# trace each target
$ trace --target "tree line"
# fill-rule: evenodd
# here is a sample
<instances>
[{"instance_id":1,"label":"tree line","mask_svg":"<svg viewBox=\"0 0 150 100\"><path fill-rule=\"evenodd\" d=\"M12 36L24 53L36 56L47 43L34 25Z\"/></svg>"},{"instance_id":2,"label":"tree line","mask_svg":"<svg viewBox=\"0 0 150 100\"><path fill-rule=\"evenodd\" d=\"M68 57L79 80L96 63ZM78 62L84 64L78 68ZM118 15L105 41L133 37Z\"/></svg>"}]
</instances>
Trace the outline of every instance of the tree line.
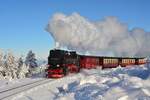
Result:
<instances>
[{"instance_id":1,"label":"tree line","mask_svg":"<svg viewBox=\"0 0 150 100\"><path fill-rule=\"evenodd\" d=\"M30 50L27 54L24 60L22 56L18 58L18 59L14 57L13 53L10 51L9 51L6 53L4 54L1 50L0 53L0 79L10 79L8 80L14 79L18 79L27 77L31 77L33 73L33 71L37 66L38 68L37 60L35 56L35 53Z\"/></svg>"}]
</instances>

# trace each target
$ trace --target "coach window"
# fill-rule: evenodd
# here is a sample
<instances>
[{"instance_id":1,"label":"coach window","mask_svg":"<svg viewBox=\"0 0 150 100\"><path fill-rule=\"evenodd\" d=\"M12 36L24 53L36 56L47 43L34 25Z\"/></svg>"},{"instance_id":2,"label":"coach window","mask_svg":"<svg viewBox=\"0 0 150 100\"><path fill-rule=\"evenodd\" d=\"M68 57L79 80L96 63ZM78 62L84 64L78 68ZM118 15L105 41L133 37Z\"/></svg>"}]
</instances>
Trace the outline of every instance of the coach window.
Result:
<instances>
[{"instance_id":1,"label":"coach window","mask_svg":"<svg viewBox=\"0 0 150 100\"><path fill-rule=\"evenodd\" d=\"M131 63L131 59L129 59L129 63Z\"/></svg>"},{"instance_id":2,"label":"coach window","mask_svg":"<svg viewBox=\"0 0 150 100\"><path fill-rule=\"evenodd\" d=\"M142 58L141 62L143 63L144 62Z\"/></svg>"},{"instance_id":3,"label":"coach window","mask_svg":"<svg viewBox=\"0 0 150 100\"><path fill-rule=\"evenodd\" d=\"M139 61L142 63L142 60Z\"/></svg>"},{"instance_id":4,"label":"coach window","mask_svg":"<svg viewBox=\"0 0 150 100\"><path fill-rule=\"evenodd\" d=\"M112 59L112 63L114 64L114 59Z\"/></svg>"},{"instance_id":5,"label":"coach window","mask_svg":"<svg viewBox=\"0 0 150 100\"><path fill-rule=\"evenodd\" d=\"M114 63L117 63L117 60L115 59Z\"/></svg>"},{"instance_id":6,"label":"coach window","mask_svg":"<svg viewBox=\"0 0 150 100\"><path fill-rule=\"evenodd\" d=\"M116 63L119 61L116 59L115 62Z\"/></svg>"}]
</instances>

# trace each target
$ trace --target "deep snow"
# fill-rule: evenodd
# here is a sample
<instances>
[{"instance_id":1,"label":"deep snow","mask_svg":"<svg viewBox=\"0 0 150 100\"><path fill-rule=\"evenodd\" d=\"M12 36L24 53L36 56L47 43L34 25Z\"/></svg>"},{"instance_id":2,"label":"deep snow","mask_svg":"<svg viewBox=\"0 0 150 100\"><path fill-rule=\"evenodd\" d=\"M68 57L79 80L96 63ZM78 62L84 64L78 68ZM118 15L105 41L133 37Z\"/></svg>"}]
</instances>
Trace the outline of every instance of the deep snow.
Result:
<instances>
[{"instance_id":1,"label":"deep snow","mask_svg":"<svg viewBox=\"0 0 150 100\"><path fill-rule=\"evenodd\" d=\"M119 68L102 70L100 68L88 70L84 69L85 70L81 70L81 72L77 74L71 74L65 77L60 79L56 79L51 82L31 89L27 91L23 91L22 93L18 94L11 98L11 99L16 100L150 100L150 75L150 71L148 67L140 66L130 66L126 68L117 67ZM14 81L8 82L0 81L1 85L3 83L0 88L1 89L3 89L8 86L14 86L19 84L23 84L23 83L28 81L29 83L29 79L23 79L21 80ZM30 81L36 80L34 79L30 79Z\"/></svg>"}]
</instances>

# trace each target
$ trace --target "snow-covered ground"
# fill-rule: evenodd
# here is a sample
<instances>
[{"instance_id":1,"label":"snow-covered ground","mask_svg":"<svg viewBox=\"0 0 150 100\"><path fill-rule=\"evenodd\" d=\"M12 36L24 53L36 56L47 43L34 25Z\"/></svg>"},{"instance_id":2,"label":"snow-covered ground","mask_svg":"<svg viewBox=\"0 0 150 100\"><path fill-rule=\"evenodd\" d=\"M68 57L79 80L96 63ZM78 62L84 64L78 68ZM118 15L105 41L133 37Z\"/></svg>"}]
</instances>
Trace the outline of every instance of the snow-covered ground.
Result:
<instances>
[{"instance_id":1,"label":"snow-covered ground","mask_svg":"<svg viewBox=\"0 0 150 100\"><path fill-rule=\"evenodd\" d=\"M77 74L71 74L63 78L59 79L54 79L50 82L44 84L27 90L17 94L17 95L11 97L12 100L150 100L150 71L147 67L139 66L131 66L127 68L120 68L120 67L113 69L108 69L104 70L98 69L85 70L87 69L81 70L81 72ZM25 83L25 82L29 82L39 79L37 78L35 79L24 79L12 81L0 81L1 84L0 89L1 90L9 86L9 87Z\"/></svg>"}]
</instances>

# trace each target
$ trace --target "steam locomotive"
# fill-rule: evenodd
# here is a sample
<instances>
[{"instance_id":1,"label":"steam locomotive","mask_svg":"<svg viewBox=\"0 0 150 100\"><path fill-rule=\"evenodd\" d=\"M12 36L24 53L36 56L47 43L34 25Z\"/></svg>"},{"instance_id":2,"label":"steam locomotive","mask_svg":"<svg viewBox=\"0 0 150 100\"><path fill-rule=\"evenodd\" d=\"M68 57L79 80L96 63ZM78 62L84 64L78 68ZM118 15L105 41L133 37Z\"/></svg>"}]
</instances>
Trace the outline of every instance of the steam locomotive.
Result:
<instances>
[{"instance_id":1,"label":"steam locomotive","mask_svg":"<svg viewBox=\"0 0 150 100\"><path fill-rule=\"evenodd\" d=\"M46 69L46 76L49 78L60 78L67 75L69 73L78 73L82 68L89 69L95 68L97 67L101 67L102 69L109 68L115 68L120 65L121 67L125 67L131 65L141 65L146 63L146 58L140 58L122 57L110 57L98 56L94 56L80 55L78 54L74 51L69 51L57 49L53 49L55 50L50 50L50 53L48 59L48 69Z\"/></svg>"}]
</instances>

